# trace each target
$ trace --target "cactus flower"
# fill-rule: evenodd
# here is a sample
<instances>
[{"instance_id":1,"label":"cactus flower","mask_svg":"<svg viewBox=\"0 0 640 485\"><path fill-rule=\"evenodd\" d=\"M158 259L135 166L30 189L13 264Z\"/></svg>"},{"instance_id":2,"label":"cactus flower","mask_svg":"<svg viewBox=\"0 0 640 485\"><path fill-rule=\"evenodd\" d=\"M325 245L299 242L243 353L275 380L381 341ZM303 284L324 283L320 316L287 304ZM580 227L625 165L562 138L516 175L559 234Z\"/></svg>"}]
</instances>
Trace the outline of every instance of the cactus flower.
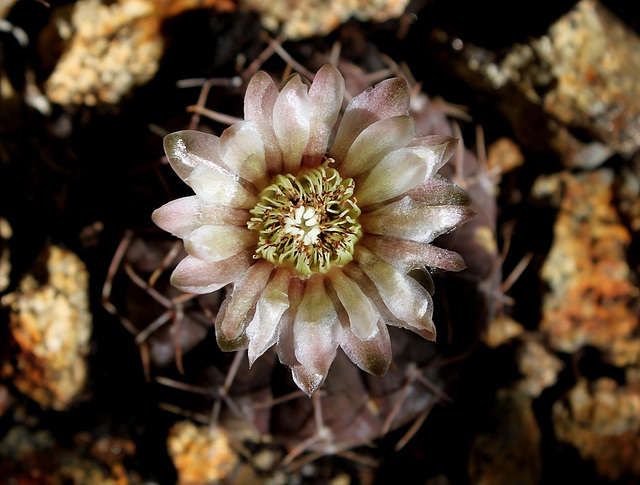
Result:
<instances>
[{"instance_id":1,"label":"cactus flower","mask_svg":"<svg viewBox=\"0 0 640 485\"><path fill-rule=\"evenodd\" d=\"M385 374L392 358L387 324L408 329L429 340L435 339L431 293L412 276L427 267L458 271L465 267L460 255L429 244L436 236L451 231L472 217L468 198L459 188L436 173L455 151L456 140L447 136L415 136L413 119L409 116L409 90L403 78L388 79L353 98L340 117L345 82L335 66L324 65L309 86L299 75L292 76L279 91L269 75L259 71L249 82L244 102L245 119L227 128L220 137L196 131L181 131L165 136L164 145L171 167L196 194L170 202L153 212L153 221L161 228L184 240L187 256L178 264L171 277L172 285L188 293L207 293L232 285L216 317L215 328L218 344L225 351L248 349L249 365L275 344L280 361L291 369L295 383L310 396L323 384L339 346L358 367L377 376Z\"/></svg>"}]
</instances>

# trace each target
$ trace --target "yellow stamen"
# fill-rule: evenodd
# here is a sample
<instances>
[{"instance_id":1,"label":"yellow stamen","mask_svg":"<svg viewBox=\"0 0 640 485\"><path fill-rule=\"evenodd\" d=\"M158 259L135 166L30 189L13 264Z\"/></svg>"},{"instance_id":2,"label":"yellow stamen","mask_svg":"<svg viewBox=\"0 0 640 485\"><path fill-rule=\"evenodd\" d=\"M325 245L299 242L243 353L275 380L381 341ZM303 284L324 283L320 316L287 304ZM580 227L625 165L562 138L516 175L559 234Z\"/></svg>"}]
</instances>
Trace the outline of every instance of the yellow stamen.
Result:
<instances>
[{"instance_id":1,"label":"yellow stamen","mask_svg":"<svg viewBox=\"0 0 640 485\"><path fill-rule=\"evenodd\" d=\"M260 195L260 201L250 212L253 216L247 224L249 228L259 232L259 242L254 258L264 258L276 265L293 267L299 274L306 277L316 273L326 273L332 265L344 265L352 260L355 245L362 235L361 226L357 221L360 211L353 196L355 184L351 178L343 180L335 169L323 167L303 170L297 177L290 174L274 176L273 184L264 189Z\"/></svg>"}]
</instances>

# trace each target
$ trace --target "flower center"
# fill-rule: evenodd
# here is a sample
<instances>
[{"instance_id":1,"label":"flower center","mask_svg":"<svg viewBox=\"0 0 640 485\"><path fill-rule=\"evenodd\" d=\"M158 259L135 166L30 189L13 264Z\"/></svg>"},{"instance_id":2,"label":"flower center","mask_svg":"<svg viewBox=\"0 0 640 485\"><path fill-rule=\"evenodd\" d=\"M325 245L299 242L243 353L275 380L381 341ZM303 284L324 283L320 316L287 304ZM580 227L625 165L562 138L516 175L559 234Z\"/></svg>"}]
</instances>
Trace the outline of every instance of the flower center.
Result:
<instances>
[{"instance_id":1,"label":"flower center","mask_svg":"<svg viewBox=\"0 0 640 485\"><path fill-rule=\"evenodd\" d=\"M326 273L332 265L344 265L352 260L355 245L362 235L361 226L357 221L360 211L353 196L355 184L351 178L343 180L335 169L323 167L302 170L297 177L290 174L274 176L273 183L261 192L259 202L250 212L253 216L247 224L249 228L259 232L259 240L254 258L263 258L276 265L293 267L300 275L307 276L317 273Z\"/></svg>"}]
</instances>

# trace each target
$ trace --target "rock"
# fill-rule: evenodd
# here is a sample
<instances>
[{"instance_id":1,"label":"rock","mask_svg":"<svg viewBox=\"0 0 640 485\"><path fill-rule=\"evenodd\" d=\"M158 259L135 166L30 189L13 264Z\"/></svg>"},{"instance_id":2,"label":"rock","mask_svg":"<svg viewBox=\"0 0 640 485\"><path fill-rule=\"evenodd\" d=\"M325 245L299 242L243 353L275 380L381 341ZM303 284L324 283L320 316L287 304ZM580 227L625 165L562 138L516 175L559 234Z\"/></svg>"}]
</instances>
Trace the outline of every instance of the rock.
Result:
<instances>
[{"instance_id":1,"label":"rock","mask_svg":"<svg viewBox=\"0 0 640 485\"><path fill-rule=\"evenodd\" d=\"M496 348L508 342L514 338L524 333L524 327L519 323L504 313L500 313L490 321L485 332L483 333L482 338L483 342L488 346L492 348Z\"/></svg>"},{"instance_id":2,"label":"rock","mask_svg":"<svg viewBox=\"0 0 640 485\"><path fill-rule=\"evenodd\" d=\"M64 52L46 83L46 95L52 102L64 105L81 105L116 104L135 87L144 84L155 76L164 49L164 42L161 31L162 19L179 14L188 9L216 7L219 11L232 11L235 7L233 0L176 0L172 1L150 0L121 0L103 3L99 0L80 0L74 6L70 21L65 18L61 10L55 11L54 20L59 36L67 43Z\"/></svg>"},{"instance_id":3,"label":"rock","mask_svg":"<svg viewBox=\"0 0 640 485\"><path fill-rule=\"evenodd\" d=\"M631 167L625 166L621 168L620 175L621 181L616 194L620 211L633 235L640 233L640 156L636 154L631 162Z\"/></svg>"},{"instance_id":4,"label":"rock","mask_svg":"<svg viewBox=\"0 0 640 485\"><path fill-rule=\"evenodd\" d=\"M631 272L626 260L626 251L631 240L629 232L621 223L617 211L612 202L614 174L610 169L602 169L594 172L574 175L568 172L541 177L534 185L533 192L535 196L542 197L549 194L548 189L560 194L560 209L555 222L553 243L541 272L541 277L548 285L549 291L543 298L541 330L548 335L551 346L554 350L571 353L586 345L591 345L609 353L609 360L615 365L622 366L639 359L639 355L621 355L610 351L630 337L638 326L638 312L634 310L640 292L631 282Z\"/></svg>"},{"instance_id":5,"label":"rock","mask_svg":"<svg viewBox=\"0 0 640 485\"><path fill-rule=\"evenodd\" d=\"M44 408L66 409L84 386L87 372L86 356L89 349L89 341L92 330L92 320L88 300L88 274L84 264L75 254L51 245L37 259L33 272L23 277L16 292L3 296L1 304L9 309L9 328L16 350L13 360L5 362L2 370L4 375L11 378L16 388L37 402Z\"/></svg>"},{"instance_id":6,"label":"rock","mask_svg":"<svg viewBox=\"0 0 640 485\"><path fill-rule=\"evenodd\" d=\"M242 5L259 13L264 27L271 31L277 31L280 27L288 40L295 40L316 35L326 35L352 17L364 22L369 21L380 22L401 16L410 0L377 0L373 1L359 0L344 0L327 2L323 0L316 0L301 2L294 0L242 0Z\"/></svg>"},{"instance_id":7,"label":"rock","mask_svg":"<svg viewBox=\"0 0 640 485\"><path fill-rule=\"evenodd\" d=\"M551 25L543 36L524 44L514 44L504 56L467 43L459 52L454 53L456 69L476 87L492 95L503 113L511 120L521 143L531 150L553 148L568 167L596 167L615 152L627 158L640 148L640 83L637 76L640 71L640 37L596 0L581 0L568 12Z\"/></svg>"},{"instance_id":8,"label":"rock","mask_svg":"<svg viewBox=\"0 0 640 485\"><path fill-rule=\"evenodd\" d=\"M558 440L569 443L577 449L583 459L593 461L598 474L612 481L620 479L625 475L640 478L640 407L640 392L636 389L621 385L611 378L601 378L592 383L582 378L565 397L554 404L552 413L554 429Z\"/></svg>"},{"instance_id":9,"label":"rock","mask_svg":"<svg viewBox=\"0 0 640 485\"><path fill-rule=\"evenodd\" d=\"M237 468L239 461L237 453L232 449L226 436L219 428L211 428L207 426L198 426L189 421L179 421L171 428L167 443L168 450L178 473L178 484L183 485L201 483L219 483L230 476Z\"/></svg>"},{"instance_id":10,"label":"rock","mask_svg":"<svg viewBox=\"0 0 640 485\"><path fill-rule=\"evenodd\" d=\"M530 339L526 339L518 350L517 361L519 370L524 378L516 383L517 388L526 395L535 398L539 397L543 390L553 385L557 382L558 373L564 366L563 362L554 355L548 352L546 348L540 342Z\"/></svg>"}]
</instances>

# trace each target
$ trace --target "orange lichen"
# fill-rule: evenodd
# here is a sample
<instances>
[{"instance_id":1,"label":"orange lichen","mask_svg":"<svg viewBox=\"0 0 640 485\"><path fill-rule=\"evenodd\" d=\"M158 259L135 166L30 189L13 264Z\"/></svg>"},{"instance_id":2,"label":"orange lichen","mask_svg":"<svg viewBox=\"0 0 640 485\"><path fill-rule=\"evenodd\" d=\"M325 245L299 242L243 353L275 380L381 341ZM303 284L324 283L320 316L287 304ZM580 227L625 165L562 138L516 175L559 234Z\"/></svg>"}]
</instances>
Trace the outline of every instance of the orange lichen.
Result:
<instances>
[{"instance_id":1,"label":"orange lichen","mask_svg":"<svg viewBox=\"0 0 640 485\"><path fill-rule=\"evenodd\" d=\"M575 176L566 172L556 176L564 187L560 208L554 227L554 242L542 271L542 277L549 285L550 291L544 298L541 328L549 335L551 346L556 350L572 352L585 345L591 345L606 351L610 350L616 341L629 338L638 326L638 317L632 306L640 291L630 281L630 270L624 254L631 239L628 231L621 223L612 201L613 173L607 169L594 172Z\"/></svg>"},{"instance_id":2,"label":"orange lichen","mask_svg":"<svg viewBox=\"0 0 640 485\"><path fill-rule=\"evenodd\" d=\"M577 448L582 458L594 461L597 473L611 480L617 480L626 474L636 477L640 477L640 461L636 460L640 452L640 394L630 386L622 386L609 378L602 378L590 384L585 379L581 379L565 398L555 403L553 409L553 423L557 438L561 441L570 443Z\"/></svg>"}]
</instances>

